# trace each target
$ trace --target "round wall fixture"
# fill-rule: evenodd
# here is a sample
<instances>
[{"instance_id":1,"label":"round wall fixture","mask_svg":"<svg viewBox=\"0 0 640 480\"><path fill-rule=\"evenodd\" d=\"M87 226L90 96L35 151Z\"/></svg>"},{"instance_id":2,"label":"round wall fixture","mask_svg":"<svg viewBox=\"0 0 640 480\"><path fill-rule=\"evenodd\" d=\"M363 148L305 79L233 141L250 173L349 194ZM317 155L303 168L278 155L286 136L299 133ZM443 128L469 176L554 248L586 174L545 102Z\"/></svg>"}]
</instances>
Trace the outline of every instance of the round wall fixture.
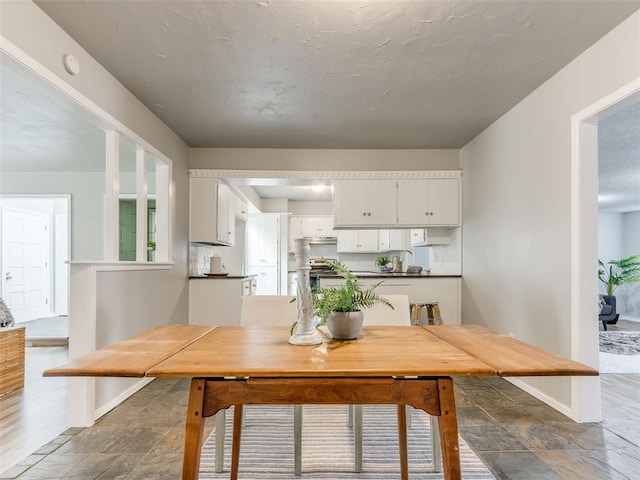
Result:
<instances>
[{"instance_id":1,"label":"round wall fixture","mask_svg":"<svg viewBox=\"0 0 640 480\"><path fill-rule=\"evenodd\" d=\"M78 61L75 56L70 54L66 54L63 58L65 70L72 75L77 75L80 70L80 66Z\"/></svg>"}]
</instances>

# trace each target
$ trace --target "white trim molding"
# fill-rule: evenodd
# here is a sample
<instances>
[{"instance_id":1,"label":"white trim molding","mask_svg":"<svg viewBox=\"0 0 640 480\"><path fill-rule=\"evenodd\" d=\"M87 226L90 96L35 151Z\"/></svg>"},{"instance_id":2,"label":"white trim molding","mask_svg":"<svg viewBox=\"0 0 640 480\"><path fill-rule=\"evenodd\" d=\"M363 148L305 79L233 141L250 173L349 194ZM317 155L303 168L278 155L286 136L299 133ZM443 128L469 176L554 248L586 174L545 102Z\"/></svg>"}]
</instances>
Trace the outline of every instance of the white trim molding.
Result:
<instances>
[{"instance_id":1,"label":"white trim molding","mask_svg":"<svg viewBox=\"0 0 640 480\"><path fill-rule=\"evenodd\" d=\"M571 358L597 369L599 365L597 307L595 299L597 295L597 192L598 165L597 140L598 121L630 103L633 95L640 92L640 77L577 113L571 117L571 315ZM579 422L592 422L599 421L601 417L601 401L599 377L572 377L570 418Z\"/></svg>"},{"instance_id":2,"label":"white trim molding","mask_svg":"<svg viewBox=\"0 0 640 480\"><path fill-rule=\"evenodd\" d=\"M441 178L459 178L463 175L461 170L390 171L300 171L278 170L239 170L217 169L189 169L189 177L234 178L258 178L281 179L332 179L336 180L361 179L418 179Z\"/></svg>"}]
</instances>

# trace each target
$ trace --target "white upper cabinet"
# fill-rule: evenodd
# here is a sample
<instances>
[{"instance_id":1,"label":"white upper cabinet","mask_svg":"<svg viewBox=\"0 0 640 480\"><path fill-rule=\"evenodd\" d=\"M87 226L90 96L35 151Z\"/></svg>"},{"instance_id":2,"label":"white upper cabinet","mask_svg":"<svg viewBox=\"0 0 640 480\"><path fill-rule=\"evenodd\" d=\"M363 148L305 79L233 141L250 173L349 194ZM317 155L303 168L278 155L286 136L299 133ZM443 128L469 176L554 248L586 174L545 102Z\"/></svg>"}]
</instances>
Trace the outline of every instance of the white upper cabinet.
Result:
<instances>
[{"instance_id":1,"label":"white upper cabinet","mask_svg":"<svg viewBox=\"0 0 640 480\"><path fill-rule=\"evenodd\" d=\"M398 226L455 226L460 225L460 178L449 178L445 179L416 179L398 180Z\"/></svg>"},{"instance_id":2,"label":"white upper cabinet","mask_svg":"<svg viewBox=\"0 0 640 480\"><path fill-rule=\"evenodd\" d=\"M295 245L294 240L302 237L302 217L291 216L289 219L288 235L289 239L289 252L295 252Z\"/></svg>"},{"instance_id":3,"label":"white upper cabinet","mask_svg":"<svg viewBox=\"0 0 640 480\"><path fill-rule=\"evenodd\" d=\"M245 221L248 219L248 203L246 202L241 198L237 196L235 198L235 215L239 218Z\"/></svg>"},{"instance_id":4,"label":"white upper cabinet","mask_svg":"<svg viewBox=\"0 0 640 480\"><path fill-rule=\"evenodd\" d=\"M333 205L335 226L339 228L360 227L376 227L385 228L400 227L457 226L461 223L460 200L460 177L454 178L431 178L388 180L340 180L335 183Z\"/></svg>"},{"instance_id":5,"label":"white upper cabinet","mask_svg":"<svg viewBox=\"0 0 640 480\"><path fill-rule=\"evenodd\" d=\"M336 232L333 228L333 217L329 216L319 216L317 217L300 217L301 221L301 233L303 237L325 237L336 236Z\"/></svg>"},{"instance_id":6,"label":"white upper cabinet","mask_svg":"<svg viewBox=\"0 0 640 480\"><path fill-rule=\"evenodd\" d=\"M334 221L336 227L364 226L379 226L383 227L397 224L397 209L396 180L342 180L336 182L334 188L333 206L334 210Z\"/></svg>"},{"instance_id":7,"label":"white upper cabinet","mask_svg":"<svg viewBox=\"0 0 640 480\"><path fill-rule=\"evenodd\" d=\"M382 230L378 230L378 252L384 252L394 250L405 250L409 249L409 245L407 241L407 231L395 229L392 230L384 229Z\"/></svg>"},{"instance_id":8,"label":"white upper cabinet","mask_svg":"<svg viewBox=\"0 0 640 480\"><path fill-rule=\"evenodd\" d=\"M342 253L352 252L363 253L379 252L378 237L378 230L339 230L337 240L337 252Z\"/></svg>"},{"instance_id":9,"label":"white upper cabinet","mask_svg":"<svg viewBox=\"0 0 640 480\"><path fill-rule=\"evenodd\" d=\"M450 235L451 229L447 228L439 227L430 228L414 229L410 229L410 242L411 246L420 246L443 245L451 243L451 239Z\"/></svg>"},{"instance_id":10,"label":"white upper cabinet","mask_svg":"<svg viewBox=\"0 0 640 480\"><path fill-rule=\"evenodd\" d=\"M329 237L337 237L337 231L333 229L333 216L325 215L327 216L291 216L289 219L289 252L295 252L295 247L294 240L298 238Z\"/></svg>"},{"instance_id":11,"label":"white upper cabinet","mask_svg":"<svg viewBox=\"0 0 640 480\"><path fill-rule=\"evenodd\" d=\"M225 245L233 245L235 238L235 196L228 186L216 178L198 177L192 177L190 181L189 235L189 241Z\"/></svg>"}]
</instances>

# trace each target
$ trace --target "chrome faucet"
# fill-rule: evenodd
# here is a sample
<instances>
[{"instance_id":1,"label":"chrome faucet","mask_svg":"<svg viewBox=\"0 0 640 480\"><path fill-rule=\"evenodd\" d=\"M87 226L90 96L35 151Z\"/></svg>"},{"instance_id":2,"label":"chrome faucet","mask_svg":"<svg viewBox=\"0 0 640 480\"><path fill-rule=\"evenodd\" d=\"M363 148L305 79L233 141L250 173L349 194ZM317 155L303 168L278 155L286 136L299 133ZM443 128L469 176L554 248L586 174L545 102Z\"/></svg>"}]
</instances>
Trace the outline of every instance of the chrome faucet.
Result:
<instances>
[{"instance_id":1,"label":"chrome faucet","mask_svg":"<svg viewBox=\"0 0 640 480\"><path fill-rule=\"evenodd\" d=\"M411 255L412 261L413 263L413 252L410 250L403 250L400 252L402 257L402 254L406 253ZM403 262L404 264L408 266L410 264L408 263L410 262L406 261L406 257Z\"/></svg>"}]
</instances>

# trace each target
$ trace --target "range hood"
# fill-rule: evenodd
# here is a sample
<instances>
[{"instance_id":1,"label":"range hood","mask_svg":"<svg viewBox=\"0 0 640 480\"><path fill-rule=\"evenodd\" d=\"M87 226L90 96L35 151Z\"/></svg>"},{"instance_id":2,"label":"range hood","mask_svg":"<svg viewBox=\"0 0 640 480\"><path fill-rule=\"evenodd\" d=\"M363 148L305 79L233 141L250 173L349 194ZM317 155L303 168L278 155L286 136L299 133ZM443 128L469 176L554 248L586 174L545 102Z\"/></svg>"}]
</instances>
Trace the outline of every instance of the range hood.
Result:
<instances>
[{"instance_id":1,"label":"range hood","mask_svg":"<svg viewBox=\"0 0 640 480\"><path fill-rule=\"evenodd\" d=\"M303 237L308 240L310 245L322 245L337 244L337 237L333 236L333 237L328 236L326 237Z\"/></svg>"}]
</instances>

